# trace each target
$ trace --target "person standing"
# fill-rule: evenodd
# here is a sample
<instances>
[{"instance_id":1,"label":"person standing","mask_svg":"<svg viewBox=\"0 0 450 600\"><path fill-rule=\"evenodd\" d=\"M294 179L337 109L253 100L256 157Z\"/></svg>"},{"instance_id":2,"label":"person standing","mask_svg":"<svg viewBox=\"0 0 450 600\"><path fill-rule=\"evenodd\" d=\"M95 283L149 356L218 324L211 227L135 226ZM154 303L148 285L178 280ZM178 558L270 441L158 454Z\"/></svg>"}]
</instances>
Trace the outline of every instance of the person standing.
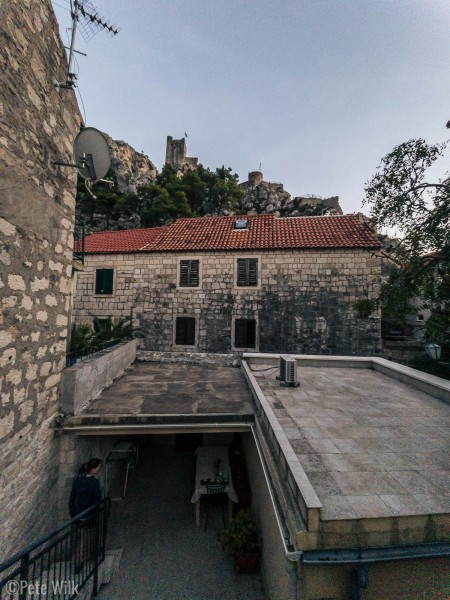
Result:
<instances>
[{"instance_id":1,"label":"person standing","mask_svg":"<svg viewBox=\"0 0 450 600\"><path fill-rule=\"evenodd\" d=\"M72 518L100 501L102 497L100 483L96 477L101 471L104 462L98 458L92 458L80 468L79 474L74 483L69 498L69 509L71 518Z\"/></svg>"}]
</instances>

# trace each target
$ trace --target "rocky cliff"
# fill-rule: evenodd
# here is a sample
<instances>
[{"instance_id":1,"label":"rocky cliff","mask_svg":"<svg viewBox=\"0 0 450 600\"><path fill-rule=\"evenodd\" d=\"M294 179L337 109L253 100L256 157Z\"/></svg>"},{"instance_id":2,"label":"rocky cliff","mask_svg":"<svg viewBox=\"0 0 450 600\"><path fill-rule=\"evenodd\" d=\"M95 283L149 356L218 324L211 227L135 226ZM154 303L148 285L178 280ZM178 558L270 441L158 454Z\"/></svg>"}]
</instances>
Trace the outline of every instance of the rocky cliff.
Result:
<instances>
[{"instance_id":1,"label":"rocky cliff","mask_svg":"<svg viewBox=\"0 0 450 600\"><path fill-rule=\"evenodd\" d=\"M155 180L158 171L156 167L146 155L137 151L126 142L118 140L113 140L109 135L104 134L111 152L111 167L117 177L118 191L123 194L130 193L135 193L138 187L145 185Z\"/></svg>"},{"instance_id":2,"label":"rocky cliff","mask_svg":"<svg viewBox=\"0 0 450 600\"><path fill-rule=\"evenodd\" d=\"M290 194L284 190L283 185L262 181L256 185L244 184L245 193L241 203L241 210L242 214L275 214L278 216L309 216L327 214L343 214L340 206L338 197L325 198L315 197L296 197L292 198Z\"/></svg>"}]
</instances>

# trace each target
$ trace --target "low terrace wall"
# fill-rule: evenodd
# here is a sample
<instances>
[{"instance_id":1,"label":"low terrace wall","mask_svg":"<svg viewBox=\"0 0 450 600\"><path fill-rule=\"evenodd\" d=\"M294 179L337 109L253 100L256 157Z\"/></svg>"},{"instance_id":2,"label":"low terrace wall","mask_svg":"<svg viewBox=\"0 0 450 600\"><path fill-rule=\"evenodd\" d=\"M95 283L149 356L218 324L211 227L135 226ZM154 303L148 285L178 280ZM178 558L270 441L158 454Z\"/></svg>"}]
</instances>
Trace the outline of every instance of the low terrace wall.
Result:
<instances>
[{"instance_id":1,"label":"low terrace wall","mask_svg":"<svg viewBox=\"0 0 450 600\"><path fill-rule=\"evenodd\" d=\"M61 379L61 411L75 415L80 413L85 405L107 387L131 364L136 360L137 345L138 339L127 341L102 351L87 359L81 361L63 371Z\"/></svg>"}]
</instances>

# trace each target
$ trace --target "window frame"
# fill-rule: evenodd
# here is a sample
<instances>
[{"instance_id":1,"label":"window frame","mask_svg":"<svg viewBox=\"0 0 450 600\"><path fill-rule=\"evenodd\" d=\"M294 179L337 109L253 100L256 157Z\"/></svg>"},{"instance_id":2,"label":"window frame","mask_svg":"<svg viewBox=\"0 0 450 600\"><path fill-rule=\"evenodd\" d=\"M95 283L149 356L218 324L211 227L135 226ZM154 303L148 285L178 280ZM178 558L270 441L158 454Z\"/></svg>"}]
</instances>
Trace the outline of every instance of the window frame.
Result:
<instances>
[{"instance_id":1,"label":"window frame","mask_svg":"<svg viewBox=\"0 0 450 600\"><path fill-rule=\"evenodd\" d=\"M237 315L232 317L231 340L232 351L245 352L259 352L259 319L257 315L254 315L250 317L246 316ZM236 347L236 321L241 321L239 320L254 321L255 323L255 347Z\"/></svg>"},{"instance_id":2,"label":"window frame","mask_svg":"<svg viewBox=\"0 0 450 600\"><path fill-rule=\"evenodd\" d=\"M257 255L250 255L248 256L242 255L235 257L234 266L234 272L233 276L234 278L233 283L234 289L239 290L253 290L261 288L261 256ZM239 267L239 261L242 260L248 261L251 260L256 260L257 274L257 278L256 285L238 285Z\"/></svg>"},{"instance_id":3,"label":"window frame","mask_svg":"<svg viewBox=\"0 0 450 600\"><path fill-rule=\"evenodd\" d=\"M176 285L177 289L186 290L198 290L202 288L202 258L199 256L179 256L177 262ZM180 284L181 274L181 265L182 261L198 261L198 285L194 286L189 285L185 286Z\"/></svg>"},{"instance_id":4,"label":"window frame","mask_svg":"<svg viewBox=\"0 0 450 600\"><path fill-rule=\"evenodd\" d=\"M93 281L94 291L93 296L100 297L106 297L104 296L110 297L114 296L116 288L116 268L107 266L109 267L104 266L100 267L95 267L93 275L94 283ZM97 292L97 271L112 271L112 291L109 293Z\"/></svg>"},{"instance_id":5,"label":"window frame","mask_svg":"<svg viewBox=\"0 0 450 600\"><path fill-rule=\"evenodd\" d=\"M174 316L173 323L173 346L177 348L188 348L190 349L198 347L198 319L195 315L189 314L179 314ZM181 319L179 318L186 319L194 319L194 344L177 344L177 319Z\"/></svg>"}]
</instances>

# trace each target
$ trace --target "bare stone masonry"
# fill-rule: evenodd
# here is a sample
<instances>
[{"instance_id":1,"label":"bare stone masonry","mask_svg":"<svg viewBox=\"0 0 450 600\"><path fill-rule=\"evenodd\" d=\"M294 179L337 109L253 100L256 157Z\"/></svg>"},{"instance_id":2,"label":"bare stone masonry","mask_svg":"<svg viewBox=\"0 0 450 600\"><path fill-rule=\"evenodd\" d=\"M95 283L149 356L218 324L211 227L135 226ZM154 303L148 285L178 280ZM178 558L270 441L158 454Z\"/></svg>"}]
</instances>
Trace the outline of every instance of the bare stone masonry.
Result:
<instances>
[{"instance_id":1,"label":"bare stone masonry","mask_svg":"<svg viewBox=\"0 0 450 600\"><path fill-rule=\"evenodd\" d=\"M186 349L175 345L174 330L176 317L193 317L196 325L196 345L189 351L217 353L234 352L234 320L239 319L255 319L257 327L256 349L262 352L278 351L312 354L371 355L380 353L380 320L376 317L368 321L357 318L352 307L353 300L363 296L375 297L378 293L380 270L379 259L362 249L307 249L301 250L275 250L184 253L166 252L88 255L85 270L79 277L74 305L74 318L79 322L91 323L94 317L111 315L116 318L129 315L131 310L141 330L142 349L168 352ZM241 288L235 285L236 259L249 256L258 257L260 280L258 286ZM177 285L177 271L179 260L199 258L201 274L200 286L196 288L182 288ZM95 295L95 272L97 268L114 268L114 290L112 295Z\"/></svg>"},{"instance_id":2,"label":"bare stone masonry","mask_svg":"<svg viewBox=\"0 0 450 600\"><path fill-rule=\"evenodd\" d=\"M61 372L64 368L71 304L73 235L76 175L72 169L51 167L52 160L70 157L74 138L79 129L81 120L73 91L56 91L51 80L65 81L67 67L63 45L58 35L58 27L49 1L3 0L0 4L0 109L0 370L0 538L1 558L5 558L57 524L55 516L56 498L55 490L59 467L59 441L51 427L59 408L59 388Z\"/></svg>"}]
</instances>

